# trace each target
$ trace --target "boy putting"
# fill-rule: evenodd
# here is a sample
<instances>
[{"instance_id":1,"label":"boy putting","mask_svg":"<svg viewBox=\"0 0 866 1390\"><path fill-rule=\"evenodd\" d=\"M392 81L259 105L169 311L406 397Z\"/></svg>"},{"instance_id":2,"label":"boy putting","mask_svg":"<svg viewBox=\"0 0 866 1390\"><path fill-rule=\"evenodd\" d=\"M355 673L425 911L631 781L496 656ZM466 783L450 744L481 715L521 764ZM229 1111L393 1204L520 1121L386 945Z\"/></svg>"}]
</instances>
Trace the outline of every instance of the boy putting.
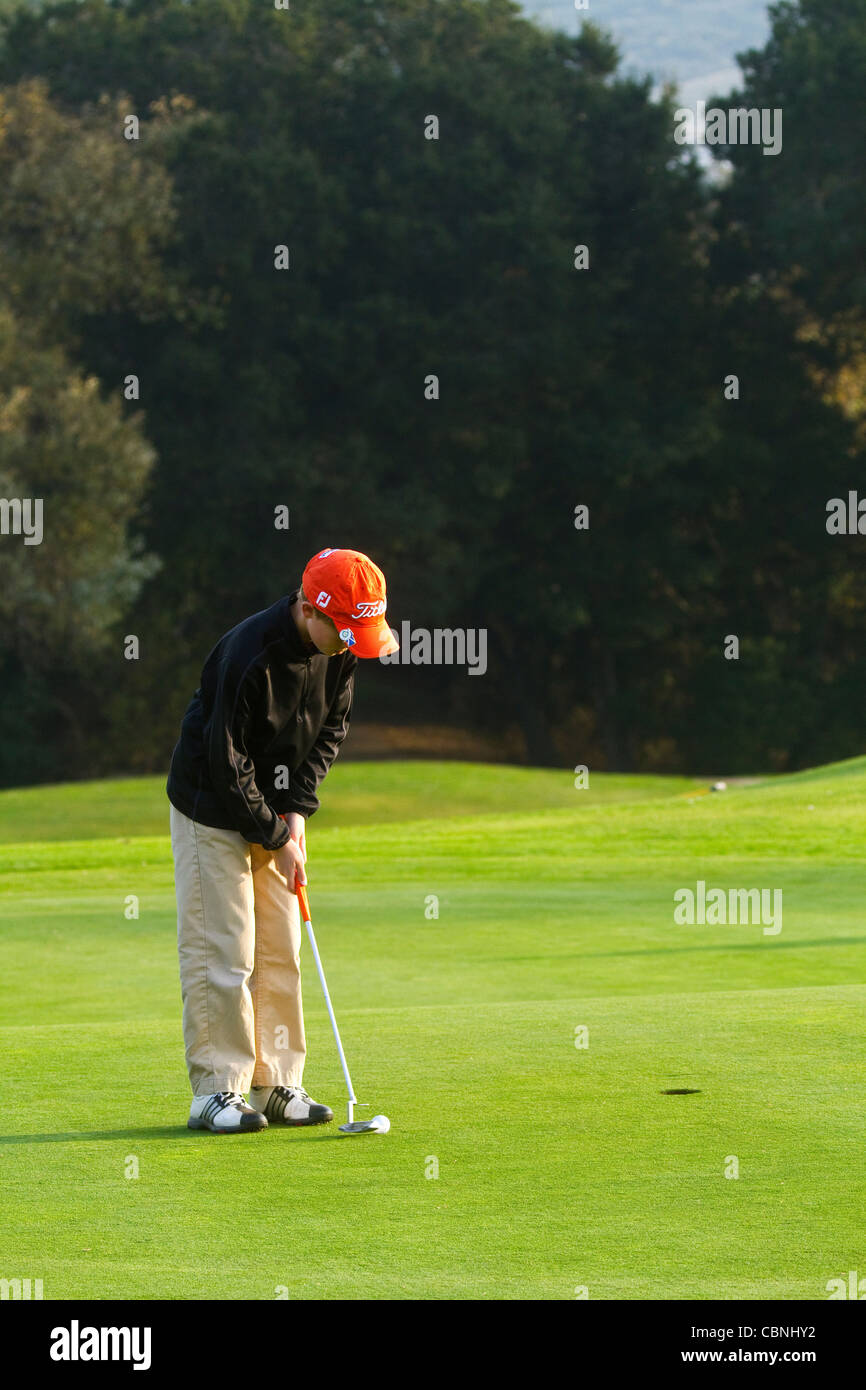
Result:
<instances>
[{"instance_id":1,"label":"boy putting","mask_svg":"<svg viewBox=\"0 0 866 1390\"><path fill-rule=\"evenodd\" d=\"M319 807L317 792L348 730L357 658L374 658L399 649L386 620L385 576L367 556L349 549L324 549L308 562L299 588L225 633L207 658L200 683L185 714L167 780L178 911L178 941L186 1063L193 1095L188 1126L222 1134L262 1130L272 1123L296 1126L330 1122L334 1113L308 1096L302 1085L306 1051L300 977L301 925L295 883L306 883L305 823Z\"/></svg>"}]
</instances>

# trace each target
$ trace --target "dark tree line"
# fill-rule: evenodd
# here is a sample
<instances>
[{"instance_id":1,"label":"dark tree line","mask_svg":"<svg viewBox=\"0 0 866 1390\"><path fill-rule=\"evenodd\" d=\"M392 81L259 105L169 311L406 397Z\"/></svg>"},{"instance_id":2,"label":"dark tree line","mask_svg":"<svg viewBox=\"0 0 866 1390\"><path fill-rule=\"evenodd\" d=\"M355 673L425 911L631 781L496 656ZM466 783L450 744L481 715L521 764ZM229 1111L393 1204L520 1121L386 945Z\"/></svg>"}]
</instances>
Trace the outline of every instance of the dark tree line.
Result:
<instances>
[{"instance_id":1,"label":"dark tree line","mask_svg":"<svg viewBox=\"0 0 866 1390\"><path fill-rule=\"evenodd\" d=\"M0 233L0 492L61 502L76 523L26 555L0 536L3 638L0 654L0 776L7 782L164 766L206 651L223 630L295 585L305 558L324 543L368 550L389 573L389 615L418 627L488 629L488 674L403 666L365 671L365 715L521 729L528 761L633 768L754 770L849 756L863 745L863 539L826 533L826 501L856 488L863 472L864 352L863 168L857 121L866 70L866 0L810 0L775 6L767 50L743 56L742 104L784 108L784 151L769 159L752 145L717 150L731 168L713 179L673 140L675 97L619 75L616 48L589 24L577 38L535 29L507 0L329 0L284 11L250 0L84 0L14 12L1 45L0 172L8 170ZM88 445L57 397L62 376L94 434ZM140 660L124 660L125 635L140 636ZM40 622L65 595L67 623ZM274 269L274 246L289 247L290 269ZM45 416L55 424L50 465L44 454ZM128 115L140 118L140 140L123 139ZM290 507L290 530L274 528L277 506ZM739 661L722 655L729 634L740 638ZM575 269L575 246L588 247L589 268ZM141 382L138 400L123 396L130 374ZM588 507L589 527L575 528L575 507Z\"/></svg>"}]
</instances>

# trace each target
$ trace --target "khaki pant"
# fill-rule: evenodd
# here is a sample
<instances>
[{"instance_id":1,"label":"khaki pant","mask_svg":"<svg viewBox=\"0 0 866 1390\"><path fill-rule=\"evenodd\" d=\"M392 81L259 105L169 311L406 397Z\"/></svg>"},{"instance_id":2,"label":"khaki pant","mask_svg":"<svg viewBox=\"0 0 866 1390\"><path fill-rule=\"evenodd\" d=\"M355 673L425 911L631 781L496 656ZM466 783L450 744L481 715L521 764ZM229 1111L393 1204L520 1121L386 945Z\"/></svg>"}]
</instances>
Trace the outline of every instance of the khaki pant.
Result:
<instances>
[{"instance_id":1,"label":"khaki pant","mask_svg":"<svg viewBox=\"0 0 866 1390\"><path fill-rule=\"evenodd\" d=\"M251 1085L300 1085L306 1054L299 962L301 926L298 904L272 854L233 831L217 829L192 821L171 805L170 820L178 910L178 941L186 1063L194 1096L224 1091L246 1092Z\"/></svg>"}]
</instances>

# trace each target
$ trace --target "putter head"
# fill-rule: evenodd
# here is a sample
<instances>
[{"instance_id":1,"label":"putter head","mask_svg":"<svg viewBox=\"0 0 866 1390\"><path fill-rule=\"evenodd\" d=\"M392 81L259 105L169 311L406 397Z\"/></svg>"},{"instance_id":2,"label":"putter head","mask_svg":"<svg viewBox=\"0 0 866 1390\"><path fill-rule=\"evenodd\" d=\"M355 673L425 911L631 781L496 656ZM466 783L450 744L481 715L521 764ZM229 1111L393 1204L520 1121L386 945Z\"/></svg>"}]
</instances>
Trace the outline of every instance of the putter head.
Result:
<instances>
[{"instance_id":1,"label":"putter head","mask_svg":"<svg viewBox=\"0 0 866 1390\"><path fill-rule=\"evenodd\" d=\"M371 1132L382 1134L386 1134L390 1131L391 1125L389 1118L382 1113L367 1121L351 1121L339 1127L341 1131L352 1134Z\"/></svg>"},{"instance_id":2,"label":"putter head","mask_svg":"<svg viewBox=\"0 0 866 1390\"><path fill-rule=\"evenodd\" d=\"M390 1129L390 1121L383 1115L378 1115L369 1120L355 1121L353 1117L354 1106L368 1107L369 1103L363 1102L357 1102L354 1098L347 1103L347 1123L339 1126L341 1132L349 1134L358 1134L370 1132L377 1133L387 1133Z\"/></svg>"}]
</instances>

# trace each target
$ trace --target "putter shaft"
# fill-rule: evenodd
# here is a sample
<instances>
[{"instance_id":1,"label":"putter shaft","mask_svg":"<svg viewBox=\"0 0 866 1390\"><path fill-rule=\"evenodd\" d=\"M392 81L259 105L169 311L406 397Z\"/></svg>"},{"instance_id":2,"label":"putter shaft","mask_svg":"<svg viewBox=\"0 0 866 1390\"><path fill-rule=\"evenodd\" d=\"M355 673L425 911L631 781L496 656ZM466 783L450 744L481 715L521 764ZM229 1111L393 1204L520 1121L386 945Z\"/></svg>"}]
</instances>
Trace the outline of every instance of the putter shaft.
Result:
<instances>
[{"instance_id":1,"label":"putter shaft","mask_svg":"<svg viewBox=\"0 0 866 1390\"><path fill-rule=\"evenodd\" d=\"M353 1107L358 1103L355 1096L335 1016L331 1002L321 961L312 925L308 900L305 885L296 882L296 890L302 917L307 930L335 1039L348 1093L347 1111L349 1124L353 1123Z\"/></svg>"}]
</instances>

